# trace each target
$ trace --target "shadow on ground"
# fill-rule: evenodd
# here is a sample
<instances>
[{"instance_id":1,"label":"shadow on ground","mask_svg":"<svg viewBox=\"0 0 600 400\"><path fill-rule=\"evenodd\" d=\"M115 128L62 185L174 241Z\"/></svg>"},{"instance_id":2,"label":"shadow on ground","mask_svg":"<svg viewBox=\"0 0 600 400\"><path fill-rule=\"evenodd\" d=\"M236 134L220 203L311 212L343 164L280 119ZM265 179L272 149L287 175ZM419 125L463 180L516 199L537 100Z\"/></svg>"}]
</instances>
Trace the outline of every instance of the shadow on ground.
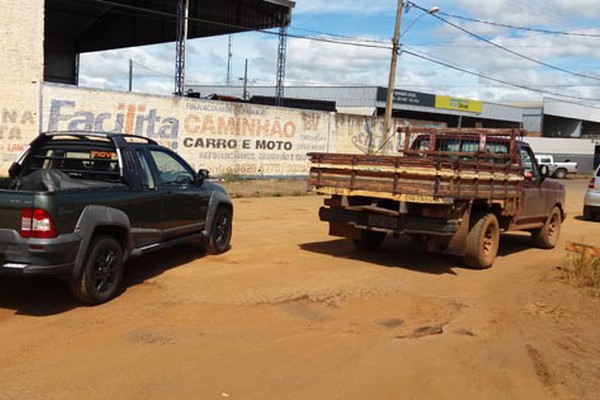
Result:
<instances>
[{"instance_id":1,"label":"shadow on ground","mask_svg":"<svg viewBox=\"0 0 600 400\"><path fill-rule=\"evenodd\" d=\"M388 237L382 249L375 251L365 251L355 248L351 241L346 239L335 239L327 241L300 244L299 247L303 250L335 257L366 262L384 267L400 268L434 275L449 274L456 275L455 268L465 268L460 257L423 251L407 237L402 236L398 238ZM502 234L497 257L503 257L526 250L531 248L531 240L528 234Z\"/></svg>"},{"instance_id":2,"label":"shadow on ground","mask_svg":"<svg viewBox=\"0 0 600 400\"><path fill-rule=\"evenodd\" d=\"M24 277L0 276L0 310L14 310L15 314L34 316L45 316L63 313L82 306L71 295L68 284L55 277ZM132 260L126 263L121 294L131 287L158 276L171 269L185 264L204 256L198 245L188 244L183 244L178 246Z\"/></svg>"},{"instance_id":3,"label":"shadow on ground","mask_svg":"<svg viewBox=\"0 0 600 400\"><path fill-rule=\"evenodd\" d=\"M299 247L303 250L335 257L365 262L385 267L401 268L431 274L450 274L457 275L452 269L459 265L459 259L455 257L439 254L425 252L417 250L415 246L410 239L403 237L397 239L388 237L382 249L375 251L365 251L357 249L350 240L344 239L335 239L327 241L308 243L301 244Z\"/></svg>"},{"instance_id":4,"label":"shadow on ground","mask_svg":"<svg viewBox=\"0 0 600 400\"><path fill-rule=\"evenodd\" d=\"M574 217L575 220L589 222L596 222L600 221L600 215L598 214L597 214L593 217L596 217L592 220L587 220L582 216L584 215L578 215Z\"/></svg>"}]
</instances>

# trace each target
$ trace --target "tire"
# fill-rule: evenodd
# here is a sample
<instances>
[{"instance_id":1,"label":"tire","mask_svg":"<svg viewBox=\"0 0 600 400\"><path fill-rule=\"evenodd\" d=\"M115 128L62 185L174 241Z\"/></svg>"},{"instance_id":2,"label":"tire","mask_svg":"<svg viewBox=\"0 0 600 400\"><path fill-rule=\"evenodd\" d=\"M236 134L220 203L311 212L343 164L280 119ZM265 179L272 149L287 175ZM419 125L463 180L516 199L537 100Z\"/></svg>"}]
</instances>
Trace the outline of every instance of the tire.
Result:
<instances>
[{"instance_id":1,"label":"tire","mask_svg":"<svg viewBox=\"0 0 600 400\"><path fill-rule=\"evenodd\" d=\"M120 289L123 273L123 251L119 242L111 236L98 236L92 240L85 262L81 277L70 282L71 290L75 298L84 304L89 305L97 305L108 301L115 297Z\"/></svg>"},{"instance_id":2,"label":"tire","mask_svg":"<svg viewBox=\"0 0 600 400\"><path fill-rule=\"evenodd\" d=\"M532 231L532 239L534 246L544 249L551 249L555 247L558 241L560 234L562 219L561 211L558 207L554 207L550 213L543 227Z\"/></svg>"},{"instance_id":3,"label":"tire","mask_svg":"<svg viewBox=\"0 0 600 400\"><path fill-rule=\"evenodd\" d=\"M564 169L564 168L560 168L555 171L554 176L558 179L566 179L567 175L567 170Z\"/></svg>"},{"instance_id":4,"label":"tire","mask_svg":"<svg viewBox=\"0 0 600 400\"><path fill-rule=\"evenodd\" d=\"M491 267L496 258L499 245L500 233L499 224L495 215L491 213L475 215L466 239L465 248L465 254L463 258L465 264L469 267L476 269L485 269Z\"/></svg>"},{"instance_id":5,"label":"tire","mask_svg":"<svg viewBox=\"0 0 600 400\"><path fill-rule=\"evenodd\" d=\"M217 209L208 238L207 243L208 252L212 254L221 254L229 250L232 233L232 213L229 208L221 206Z\"/></svg>"},{"instance_id":6,"label":"tire","mask_svg":"<svg viewBox=\"0 0 600 400\"><path fill-rule=\"evenodd\" d=\"M583 213L583 218L587 221L594 221L596 216L594 213L592 208L588 206L584 206Z\"/></svg>"},{"instance_id":7,"label":"tire","mask_svg":"<svg viewBox=\"0 0 600 400\"><path fill-rule=\"evenodd\" d=\"M368 251L374 251L380 249L385 239L387 234L384 232L373 231L369 230L361 229L359 238L353 240L354 244L358 249Z\"/></svg>"}]
</instances>

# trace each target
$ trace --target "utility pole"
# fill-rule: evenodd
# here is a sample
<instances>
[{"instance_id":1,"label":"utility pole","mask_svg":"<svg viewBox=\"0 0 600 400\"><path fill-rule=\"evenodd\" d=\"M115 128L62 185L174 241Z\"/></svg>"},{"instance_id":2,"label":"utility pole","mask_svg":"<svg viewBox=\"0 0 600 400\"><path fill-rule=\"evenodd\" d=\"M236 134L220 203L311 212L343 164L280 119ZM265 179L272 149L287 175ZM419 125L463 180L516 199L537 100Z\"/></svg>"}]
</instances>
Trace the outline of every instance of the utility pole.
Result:
<instances>
[{"instance_id":1,"label":"utility pole","mask_svg":"<svg viewBox=\"0 0 600 400\"><path fill-rule=\"evenodd\" d=\"M388 87L384 124L383 141L383 155L387 154L388 142L392 134L391 130L392 128L392 118L393 102L396 72L398 55L400 48L399 44L400 38L401 21L404 4L403 0L398 0L397 12L395 26L394 34L392 42L392 51Z\"/></svg>"},{"instance_id":2,"label":"utility pole","mask_svg":"<svg viewBox=\"0 0 600 400\"><path fill-rule=\"evenodd\" d=\"M249 95L247 90L248 72L248 59L245 59L245 66L243 84L243 100L247 100L249 99Z\"/></svg>"},{"instance_id":3,"label":"utility pole","mask_svg":"<svg viewBox=\"0 0 600 400\"><path fill-rule=\"evenodd\" d=\"M226 82L229 87L231 84L231 71L232 51L232 36L230 33L228 41L228 52L227 73Z\"/></svg>"},{"instance_id":4,"label":"utility pole","mask_svg":"<svg viewBox=\"0 0 600 400\"><path fill-rule=\"evenodd\" d=\"M283 102L286 63L287 41L287 24L290 23L286 21L280 26L279 33L278 56L277 61L275 102L276 106L282 106Z\"/></svg>"},{"instance_id":5,"label":"utility pole","mask_svg":"<svg viewBox=\"0 0 600 400\"><path fill-rule=\"evenodd\" d=\"M178 0L177 9L176 32L176 54L175 77L175 87L174 94L178 96L183 96L185 89L185 72L186 50L186 44L188 32L189 0Z\"/></svg>"},{"instance_id":6,"label":"utility pole","mask_svg":"<svg viewBox=\"0 0 600 400\"><path fill-rule=\"evenodd\" d=\"M132 92L133 76L133 65L131 57L129 60L129 80L128 91L131 92Z\"/></svg>"}]
</instances>

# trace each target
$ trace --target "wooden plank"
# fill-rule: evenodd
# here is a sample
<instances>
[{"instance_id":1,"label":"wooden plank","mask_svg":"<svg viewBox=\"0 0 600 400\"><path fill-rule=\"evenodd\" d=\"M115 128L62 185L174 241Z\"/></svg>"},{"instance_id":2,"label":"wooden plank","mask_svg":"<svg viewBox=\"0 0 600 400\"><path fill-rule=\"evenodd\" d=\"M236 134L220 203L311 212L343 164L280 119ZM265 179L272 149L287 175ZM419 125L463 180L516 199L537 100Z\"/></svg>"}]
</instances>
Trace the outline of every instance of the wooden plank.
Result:
<instances>
[{"instance_id":1,"label":"wooden plank","mask_svg":"<svg viewBox=\"0 0 600 400\"><path fill-rule=\"evenodd\" d=\"M581 243L567 242L564 248L568 251L579 253L585 253L593 255L595 257L600 257L600 247Z\"/></svg>"},{"instance_id":2,"label":"wooden plank","mask_svg":"<svg viewBox=\"0 0 600 400\"><path fill-rule=\"evenodd\" d=\"M590 266L594 258L600 258L600 247L586 244L571 242L567 242L564 248L568 251L582 254L582 258L581 260L584 265Z\"/></svg>"}]
</instances>

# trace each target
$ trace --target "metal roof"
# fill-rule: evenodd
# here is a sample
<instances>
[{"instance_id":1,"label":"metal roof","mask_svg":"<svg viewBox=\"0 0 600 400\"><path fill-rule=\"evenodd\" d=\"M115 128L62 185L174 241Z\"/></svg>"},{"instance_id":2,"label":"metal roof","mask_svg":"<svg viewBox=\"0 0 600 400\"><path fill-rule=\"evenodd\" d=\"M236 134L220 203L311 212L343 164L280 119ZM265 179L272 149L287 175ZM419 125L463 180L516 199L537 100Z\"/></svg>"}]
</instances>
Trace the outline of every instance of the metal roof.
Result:
<instances>
[{"instance_id":1,"label":"metal roof","mask_svg":"<svg viewBox=\"0 0 600 400\"><path fill-rule=\"evenodd\" d=\"M566 101L549 98L545 98L543 105L543 111L544 115L550 115L565 118L600 123L600 108L586 105L578 104Z\"/></svg>"},{"instance_id":2,"label":"metal roof","mask_svg":"<svg viewBox=\"0 0 600 400\"><path fill-rule=\"evenodd\" d=\"M335 101L338 107L385 108L385 101L382 101L382 91L387 92L386 88L374 86L285 86L285 97ZM438 108L428 106L398 103L394 103L394 110L402 110L445 115L462 116L494 120L515 122L520 123L523 119L523 109L519 107L482 101L482 109L481 113L476 113ZM187 88L200 93L202 97L215 93L243 98L243 86L220 86L188 85ZM274 96L275 88L271 86L248 86L247 90L249 95ZM434 97L433 93L421 95Z\"/></svg>"},{"instance_id":3,"label":"metal roof","mask_svg":"<svg viewBox=\"0 0 600 400\"><path fill-rule=\"evenodd\" d=\"M176 20L178 0L45 0L45 27L46 41L53 43L66 43L77 53L169 42L176 41ZM284 0L192 0L189 7L188 38L195 38L272 28L289 25L291 18L291 11L296 2Z\"/></svg>"}]
</instances>

